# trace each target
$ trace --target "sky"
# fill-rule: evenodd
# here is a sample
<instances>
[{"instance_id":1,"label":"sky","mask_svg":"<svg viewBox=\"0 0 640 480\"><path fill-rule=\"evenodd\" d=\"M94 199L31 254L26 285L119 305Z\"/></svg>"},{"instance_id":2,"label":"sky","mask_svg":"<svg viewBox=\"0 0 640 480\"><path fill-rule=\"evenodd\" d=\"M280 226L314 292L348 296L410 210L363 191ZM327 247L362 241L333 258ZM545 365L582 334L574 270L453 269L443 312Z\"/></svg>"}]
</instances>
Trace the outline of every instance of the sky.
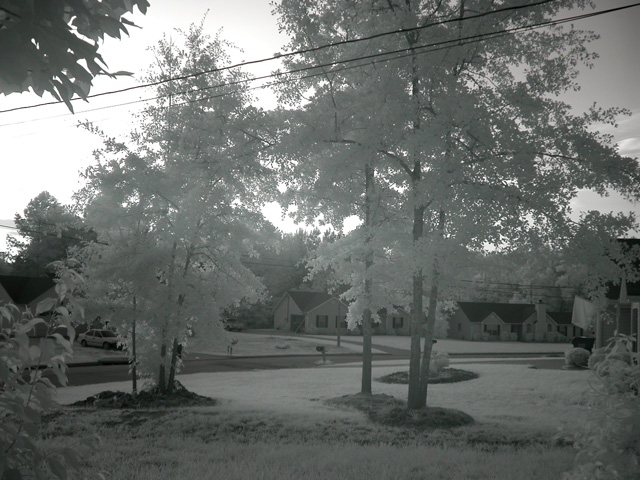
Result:
<instances>
[{"instance_id":1,"label":"sky","mask_svg":"<svg viewBox=\"0 0 640 480\"><path fill-rule=\"evenodd\" d=\"M78 127L78 123L88 119L110 135L123 136L135 125L133 115L143 104L118 105L154 96L150 89L140 89L130 92L93 99L89 103L74 102L76 114L72 115L63 104L40 107L0 114L0 177L3 181L0 191L0 225L10 225L16 213L22 213L28 202L42 191L47 190L63 204L72 203L72 194L82 186L79 173L92 164L92 152L101 146L99 138ZM145 16L137 12L127 17L142 28L129 28L130 36L119 40L107 38L99 50L111 71L131 71L134 77L121 77L115 80L104 77L94 79L91 94L123 88L137 84L153 59L148 49L165 34L178 36L174 29L187 29L190 24L204 22L205 31L213 36L220 30L222 37L236 45L237 49L230 52L233 62L272 57L277 52L285 52L286 37L278 32L277 20L271 13L270 0L243 0L239 2L224 0L150 0L151 6ZM613 135L622 154L640 158L640 36L640 6L630 9L576 22L576 28L593 30L602 37L590 47L601 55L593 69L584 71L580 79L582 90L564 97L579 113L595 102L602 107L625 107L632 115L621 118L617 129L607 127L602 130ZM575 213L586 210L635 212L640 218L640 205L634 205L615 195L604 199L590 192L582 192L573 204ZM0 110L37 104L52 99L46 96L42 99L33 93L0 96ZM283 221L277 208L271 208L267 217L285 232L297 228L290 220ZM596 0L596 11L636 3L632 0ZM277 68L276 62L267 62L245 70L253 75L265 75ZM262 106L267 109L275 105L274 99L266 90L258 90ZM4 246L4 235L12 231L0 226L0 251Z\"/></svg>"}]
</instances>

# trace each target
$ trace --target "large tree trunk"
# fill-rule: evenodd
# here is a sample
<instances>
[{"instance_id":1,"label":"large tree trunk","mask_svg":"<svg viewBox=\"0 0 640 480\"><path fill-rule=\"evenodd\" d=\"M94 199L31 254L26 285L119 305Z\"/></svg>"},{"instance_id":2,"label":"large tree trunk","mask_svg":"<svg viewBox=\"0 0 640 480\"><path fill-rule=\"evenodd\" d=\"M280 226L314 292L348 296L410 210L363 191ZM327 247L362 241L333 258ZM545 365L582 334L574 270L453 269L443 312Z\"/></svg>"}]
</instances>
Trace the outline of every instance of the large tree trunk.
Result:
<instances>
[{"instance_id":1,"label":"large tree trunk","mask_svg":"<svg viewBox=\"0 0 640 480\"><path fill-rule=\"evenodd\" d=\"M169 393L173 391L175 380L176 369L176 365L178 349L178 342L176 337L173 340L171 360L167 389Z\"/></svg>"},{"instance_id":2,"label":"large tree trunk","mask_svg":"<svg viewBox=\"0 0 640 480\"><path fill-rule=\"evenodd\" d=\"M363 341L363 363L362 372L361 393L370 395L372 392L372 313L370 308L372 297L372 281L370 277L370 270L373 264L373 253L371 245L372 215L373 189L375 170L368 162L365 168L365 226L367 230L365 240L365 275L364 292L366 307L363 313L362 327Z\"/></svg>"},{"instance_id":3,"label":"large tree trunk","mask_svg":"<svg viewBox=\"0 0 640 480\"><path fill-rule=\"evenodd\" d=\"M420 399L420 359L422 330L424 322L423 305L423 272L420 267L413 273L412 286L412 308L411 331L411 344L409 374L408 396L407 405L408 409L417 409L422 407ZM424 224L424 207L420 206L414 206L413 242L416 247L423 234Z\"/></svg>"},{"instance_id":4,"label":"large tree trunk","mask_svg":"<svg viewBox=\"0 0 640 480\"><path fill-rule=\"evenodd\" d=\"M159 368L158 384L159 390L162 393L166 392L166 386L167 388L166 380L166 376L165 367L164 363L166 355L166 344L163 343L161 347L161 353L160 351L161 360Z\"/></svg>"},{"instance_id":5,"label":"large tree trunk","mask_svg":"<svg viewBox=\"0 0 640 480\"><path fill-rule=\"evenodd\" d=\"M407 405L408 409L418 409L424 406L420 398L420 360L422 331L424 323L423 300L424 277L422 268L418 267L413 273L412 280L412 306L410 363L408 397ZM422 177L421 151L417 146L412 153L413 161L413 168L411 174L411 190L413 198L413 225L412 232L413 254L417 252L424 233L425 201L420 191L420 184ZM413 133L417 139L421 129L420 96L420 75L418 69L416 55L413 49L418 39L418 34L414 32L406 35L407 42L412 52L412 60L411 95L414 108L414 118L412 123Z\"/></svg>"},{"instance_id":6,"label":"large tree trunk","mask_svg":"<svg viewBox=\"0 0 640 480\"><path fill-rule=\"evenodd\" d=\"M134 315L132 321L132 356L131 360L132 386L132 392L135 396L137 393L137 367L136 344L136 317L137 303L135 295L133 298L133 305Z\"/></svg>"},{"instance_id":7,"label":"large tree trunk","mask_svg":"<svg viewBox=\"0 0 640 480\"><path fill-rule=\"evenodd\" d=\"M428 381L431 355L433 347L433 335L435 324L437 311L438 289L438 279L439 275L437 257L434 256L433 260L432 277L432 283L429 296L429 301L428 314L424 332L425 341L420 374L420 403L423 408L427 406ZM445 215L442 209L439 213L438 226L438 239L443 237Z\"/></svg>"}]
</instances>

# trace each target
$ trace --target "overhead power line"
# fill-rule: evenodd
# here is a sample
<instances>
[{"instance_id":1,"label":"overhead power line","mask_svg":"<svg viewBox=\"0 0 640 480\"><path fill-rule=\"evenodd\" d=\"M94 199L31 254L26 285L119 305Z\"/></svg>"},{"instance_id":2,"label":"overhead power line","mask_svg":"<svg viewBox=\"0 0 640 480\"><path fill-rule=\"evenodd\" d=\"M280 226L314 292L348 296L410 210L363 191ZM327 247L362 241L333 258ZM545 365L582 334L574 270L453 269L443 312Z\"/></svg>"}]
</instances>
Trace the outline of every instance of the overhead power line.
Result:
<instances>
[{"instance_id":1,"label":"overhead power line","mask_svg":"<svg viewBox=\"0 0 640 480\"><path fill-rule=\"evenodd\" d=\"M99 93L87 96L87 99L92 98L131 91L142 88L147 88L179 80L183 80L209 74L233 69L245 66L252 65L304 54L338 46L357 43L400 33L408 33L454 22L460 22L495 14L538 6L544 4L552 2L556 0L543 0L538 2L526 5L506 7L460 18L458 17L431 23L416 27L399 29L380 33L369 36L329 43L322 45L271 56L259 59L241 62L223 67L215 68L201 71L157 81ZM63 103L63 101L52 101L4 110L0 110L0 114L18 110L27 109ZM70 99L70 101L84 100L80 97Z\"/></svg>"},{"instance_id":2,"label":"overhead power line","mask_svg":"<svg viewBox=\"0 0 640 480\"><path fill-rule=\"evenodd\" d=\"M490 15L528 8L552 2L553 0L544 0L539 2L526 5L507 7L461 18L453 18L416 27L394 30L360 38L336 42L256 60L249 61L212 69L200 71L194 73L111 91L91 95L86 98L93 98L156 86L174 81L194 78L203 75L224 71L249 65L271 61L312 52L337 46L356 43L386 36L408 33L429 28L448 23L467 21ZM514 33L520 31L579 20L630 8L638 6L640 2L633 4L574 16L550 21L483 34L475 36L459 38L442 42L414 47L415 49L447 43L455 43L459 45L465 40L490 36L502 33ZM406 48L392 52L385 52L378 54L340 61L308 68L315 68L364 59L372 58L376 56L387 55L410 50ZM5 113L62 103L61 101L54 101L2 110L0 113ZM275 75L269 75L246 80L251 81L270 77ZM281 74L295 73L292 71ZM76 98L71 101L80 100Z\"/></svg>"},{"instance_id":3,"label":"overhead power line","mask_svg":"<svg viewBox=\"0 0 640 480\"><path fill-rule=\"evenodd\" d=\"M288 79L252 87L247 90L261 89L272 86L334 73L384 62L397 60L414 55L422 55L445 49L448 49L536 29L562 24L605 14L620 10L640 6L639 2L635 4L548 21L447 40L379 53L307 66L287 71L222 83L202 88L179 91L123 103L79 111L78 114L136 104L173 96L183 95L247 83L270 78L277 78L297 73L339 65L343 66L327 71L318 72L294 79ZM174 102L172 106L184 105L241 92L240 89L181 102ZM2 127L67 116L74 116L70 112L54 116L8 123L0 125ZM236 67L239 65L225 67L160 82L165 83L172 81ZM37 107L52 104L46 103L0 111L0 113ZM378 60L350 65L345 64L378 58ZM401 32L395 31L376 35L381 36ZM104 93L120 93L128 89ZM426 28L436 24L430 24L419 28ZM351 41L352 42L364 40L364 38ZM468 20L473 17L463 17ZM392 55L393 57L380 59ZM315 49L328 47L324 46Z\"/></svg>"}]
</instances>

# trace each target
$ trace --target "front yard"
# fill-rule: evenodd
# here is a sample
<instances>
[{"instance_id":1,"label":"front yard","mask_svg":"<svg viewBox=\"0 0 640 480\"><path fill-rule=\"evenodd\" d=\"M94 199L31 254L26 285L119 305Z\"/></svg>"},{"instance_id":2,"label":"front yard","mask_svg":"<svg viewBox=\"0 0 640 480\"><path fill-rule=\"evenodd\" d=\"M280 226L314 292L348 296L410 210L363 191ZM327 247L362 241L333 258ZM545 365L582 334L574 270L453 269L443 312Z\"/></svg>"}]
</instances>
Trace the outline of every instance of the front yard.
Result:
<instances>
[{"instance_id":1,"label":"front yard","mask_svg":"<svg viewBox=\"0 0 640 480\"><path fill-rule=\"evenodd\" d=\"M571 467L574 453L571 447L552 438L560 426L578 423L587 413L588 371L536 370L517 365L465 364L463 368L477 373L479 378L461 383L431 385L428 404L461 410L475 417L475 425L449 430L424 431L383 426L371 423L361 412L327 405L325 400L356 392L360 378L359 367L322 367L306 369L184 375L178 379L190 390L220 400L217 406L159 410L119 410L105 411L72 408L49 420L45 428L46 441L58 444L76 441L96 430L103 440L99 453L86 453L86 467L92 471L104 471L108 478L146 479L199 478L252 479L331 479L342 478L417 479L422 478L461 479L555 479ZM58 389L59 402L68 404L104 390L129 390L129 382ZM407 386L386 384L374 381L374 393L385 393L405 400ZM402 369L388 367L374 367L374 378Z\"/></svg>"}]
</instances>

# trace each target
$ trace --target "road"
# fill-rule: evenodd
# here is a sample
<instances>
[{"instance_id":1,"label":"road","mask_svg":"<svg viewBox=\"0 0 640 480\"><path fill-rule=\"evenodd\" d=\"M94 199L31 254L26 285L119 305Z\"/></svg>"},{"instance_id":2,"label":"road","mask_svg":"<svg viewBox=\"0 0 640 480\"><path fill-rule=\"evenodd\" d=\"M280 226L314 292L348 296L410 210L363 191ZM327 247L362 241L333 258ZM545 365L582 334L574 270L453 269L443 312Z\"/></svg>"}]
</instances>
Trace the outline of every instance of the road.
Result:
<instances>
[{"instance_id":1,"label":"road","mask_svg":"<svg viewBox=\"0 0 640 480\"><path fill-rule=\"evenodd\" d=\"M185 359L184 367L180 374L189 374L207 372L225 372L280 369L291 368L313 368L320 359L320 356L301 355L297 356L243 357L225 357L200 355L198 359ZM99 365L97 366L74 366L68 369L69 386L125 381L129 380L128 365ZM491 363L532 365L536 368L561 368L564 364L564 358L529 358L522 356L515 358L514 354L508 358L466 357L452 357L452 367L463 368L465 363ZM361 361L361 354L351 355L327 355L327 360L336 365ZM394 354L373 354L374 361L408 360L408 352L399 353Z\"/></svg>"}]
</instances>

